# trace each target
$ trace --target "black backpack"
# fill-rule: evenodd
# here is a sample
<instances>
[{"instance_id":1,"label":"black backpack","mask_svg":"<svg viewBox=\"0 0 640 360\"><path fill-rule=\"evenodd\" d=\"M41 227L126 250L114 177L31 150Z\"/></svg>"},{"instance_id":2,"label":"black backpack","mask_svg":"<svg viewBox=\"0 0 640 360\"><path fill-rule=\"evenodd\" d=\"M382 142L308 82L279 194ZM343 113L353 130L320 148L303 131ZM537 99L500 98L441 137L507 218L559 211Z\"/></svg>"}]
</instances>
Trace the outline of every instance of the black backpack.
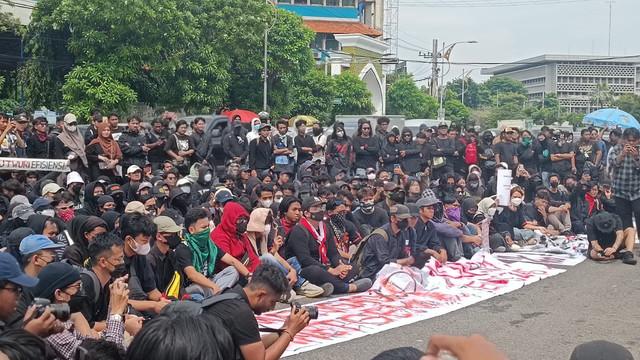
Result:
<instances>
[{"instance_id":1,"label":"black backpack","mask_svg":"<svg viewBox=\"0 0 640 360\"><path fill-rule=\"evenodd\" d=\"M160 313L163 314L174 312L184 312L193 315L198 315L202 314L204 310L222 301L230 300L241 299L240 295L236 293L224 293L199 301L188 300L180 301L174 301L164 307Z\"/></svg>"}]
</instances>

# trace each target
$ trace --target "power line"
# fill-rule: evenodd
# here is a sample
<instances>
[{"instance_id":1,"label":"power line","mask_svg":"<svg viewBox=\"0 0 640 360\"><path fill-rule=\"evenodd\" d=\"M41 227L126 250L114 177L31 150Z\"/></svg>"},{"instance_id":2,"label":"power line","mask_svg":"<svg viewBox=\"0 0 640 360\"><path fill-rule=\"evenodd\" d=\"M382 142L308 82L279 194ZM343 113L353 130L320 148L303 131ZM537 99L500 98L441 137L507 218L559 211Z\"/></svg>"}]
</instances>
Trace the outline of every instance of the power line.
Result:
<instances>
[{"instance_id":1,"label":"power line","mask_svg":"<svg viewBox=\"0 0 640 360\"><path fill-rule=\"evenodd\" d=\"M441 1L437 0L401 0L400 4L404 6L414 6L437 7L505 7L528 6L561 4L568 3L578 3L591 2L596 0L493 0L489 1L477 0L445 0Z\"/></svg>"}]
</instances>

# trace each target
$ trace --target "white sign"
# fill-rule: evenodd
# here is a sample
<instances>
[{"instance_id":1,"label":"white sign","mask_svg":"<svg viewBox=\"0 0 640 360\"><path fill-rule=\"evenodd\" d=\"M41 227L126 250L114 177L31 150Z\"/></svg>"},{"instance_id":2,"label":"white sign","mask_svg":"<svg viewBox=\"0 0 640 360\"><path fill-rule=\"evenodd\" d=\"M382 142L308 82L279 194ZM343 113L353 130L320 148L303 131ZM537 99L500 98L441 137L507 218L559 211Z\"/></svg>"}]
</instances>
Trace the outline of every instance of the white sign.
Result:
<instances>
[{"instance_id":1,"label":"white sign","mask_svg":"<svg viewBox=\"0 0 640 360\"><path fill-rule=\"evenodd\" d=\"M512 176L512 171L507 169L499 169L497 175L497 194L499 201L499 206L508 206L510 201L510 195Z\"/></svg>"},{"instance_id":2,"label":"white sign","mask_svg":"<svg viewBox=\"0 0 640 360\"><path fill-rule=\"evenodd\" d=\"M40 171L63 172L70 172L69 160L55 160L45 159L23 158L0 158L0 170L11 170Z\"/></svg>"}]
</instances>

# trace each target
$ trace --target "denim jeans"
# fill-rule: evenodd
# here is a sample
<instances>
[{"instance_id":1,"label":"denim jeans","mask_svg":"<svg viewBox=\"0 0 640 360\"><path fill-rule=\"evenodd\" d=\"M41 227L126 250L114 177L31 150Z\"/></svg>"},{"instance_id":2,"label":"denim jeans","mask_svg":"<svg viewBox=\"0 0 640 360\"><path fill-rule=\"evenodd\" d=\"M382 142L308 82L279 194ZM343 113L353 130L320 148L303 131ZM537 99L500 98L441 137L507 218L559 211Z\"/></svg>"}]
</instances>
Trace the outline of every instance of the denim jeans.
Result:
<instances>
[{"instance_id":1,"label":"denim jeans","mask_svg":"<svg viewBox=\"0 0 640 360\"><path fill-rule=\"evenodd\" d=\"M282 270L285 275L289 275L289 270L286 269L272 254L261 255L260 259L262 263L274 265L278 266ZM300 269L293 266L290 261L286 261L291 265L291 267L295 269L297 273L297 281L293 288L299 288L306 280L299 275ZM297 263L297 258L296 261ZM299 268L299 263L298 266Z\"/></svg>"}]
</instances>

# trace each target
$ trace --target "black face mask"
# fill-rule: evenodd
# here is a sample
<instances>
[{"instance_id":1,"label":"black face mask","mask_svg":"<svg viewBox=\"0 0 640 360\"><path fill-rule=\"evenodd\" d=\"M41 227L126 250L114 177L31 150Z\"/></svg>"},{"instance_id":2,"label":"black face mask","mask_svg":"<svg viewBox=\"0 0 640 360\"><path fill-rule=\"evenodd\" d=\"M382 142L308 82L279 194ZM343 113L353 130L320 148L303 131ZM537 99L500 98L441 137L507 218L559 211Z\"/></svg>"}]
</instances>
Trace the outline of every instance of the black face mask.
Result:
<instances>
[{"instance_id":1,"label":"black face mask","mask_svg":"<svg viewBox=\"0 0 640 360\"><path fill-rule=\"evenodd\" d=\"M331 215L331 220L333 224L339 228L343 229L345 227L346 219L346 214L333 214L335 215Z\"/></svg>"},{"instance_id":2,"label":"black face mask","mask_svg":"<svg viewBox=\"0 0 640 360\"><path fill-rule=\"evenodd\" d=\"M81 312L84 303L87 298L87 296L79 292L74 295L72 295L68 303L70 310L71 313Z\"/></svg>"},{"instance_id":3,"label":"black face mask","mask_svg":"<svg viewBox=\"0 0 640 360\"><path fill-rule=\"evenodd\" d=\"M126 266L123 262L122 264L115 265L111 264L114 266L114 270L110 272L110 276L113 278L118 278L124 276L126 273Z\"/></svg>"},{"instance_id":4,"label":"black face mask","mask_svg":"<svg viewBox=\"0 0 640 360\"><path fill-rule=\"evenodd\" d=\"M156 198L156 208L159 209L163 207L165 203L165 199L164 197L162 198Z\"/></svg>"},{"instance_id":5,"label":"black face mask","mask_svg":"<svg viewBox=\"0 0 640 360\"><path fill-rule=\"evenodd\" d=\"M168 245L170 249L175 250L182 241L181 237L177 234L173 234L173 235L164 238L167 240Z\"/></svg>"},{"instance_id":6,"label":"black face mask","mask_svg":"<svg viewBox=\"0 0 640 360\"><path fill-rule=\"evenodd\" d=\"M550 186L553 188L557 188L559 184L559 182L550 182Z\"/></svg>"},{"instance_id":7,"label":"black face mask","mask_svg":"<svg viewBox=\"0 0 640 360\"><path fill-rule=\"evenodd\" d=\"M241 222L236 224L236 233L241 234L245 233L247 229L248 222L244 221Z\"/></svg>"},{"instance_id":8,"label":"black face mask","mask_svg":"<svg viewBox=\"0 0 640 360\"><path fill-rule=\"evenodd\" d=\"M575 190L576 186L575 184L568 184L564 186L568 189L566 190L568 190L572 192Z\"/></svg>"},{"instance_id":9,"label":"black face mask","mask_svg":"<svg viewBox=\"0 0 640 360\"><path fill-rule=\"evenodd\" d=\"M172 203L175 207L181 208L185 208L187 207L189 202L188 199L188 195L180 195L176 197L175 197Z\"/></svg>"},{"instance_id":10,"label":"black face mask","mask_svg":"<svg viewBox=\"0 0 640 360\"><path fill-rule=\"evenodd\" d=\"M81 184L74 184L72 187L72 189L74 193L75 194L79 194L81 191L83 185Z\"/></svg>"},{"instance_id":11,"label":"black face mask","mask_svg":"<svg viewBox=\"0 0 640 360\"><path fill-rule=\"evenodd\" d=\"M405 193L403 192L396 192L391 195L391 200L392 200L398 204L404 204L405 198Z\"/></svg>"},{"instance_id":12,"label":"black face mask","mask_svg":"<svg viewBox=\"0 0 640 360\"><path fill-rule=\"evenodd\" d=\"M326 211L321 211L317 212L311 212L310 215L310 219L314 220L315 221L323 221L326 213L324 212Z\"/></svg>"},{"instance_id":13,"label":"black face mask","mask_svg":"<svg viewBox=\"0 0 640 360\"><path fill-rule=\"evenodd\" d=\"M322 130L321 128L319 129L313 128L313 134L316 136L320 135L321 133L322 135Z\"/></svg>"},{"instance_id":14,"label":"black face mask","mask_svg":"<svg viewBox=\"0 0 640 360\"><path fill-rule=\"evenodd\" d=\"M409 224L408 219L405 219L397 221L396 226L401 230L405 230L408 228Z\"/></svg>"}]
</instances>

